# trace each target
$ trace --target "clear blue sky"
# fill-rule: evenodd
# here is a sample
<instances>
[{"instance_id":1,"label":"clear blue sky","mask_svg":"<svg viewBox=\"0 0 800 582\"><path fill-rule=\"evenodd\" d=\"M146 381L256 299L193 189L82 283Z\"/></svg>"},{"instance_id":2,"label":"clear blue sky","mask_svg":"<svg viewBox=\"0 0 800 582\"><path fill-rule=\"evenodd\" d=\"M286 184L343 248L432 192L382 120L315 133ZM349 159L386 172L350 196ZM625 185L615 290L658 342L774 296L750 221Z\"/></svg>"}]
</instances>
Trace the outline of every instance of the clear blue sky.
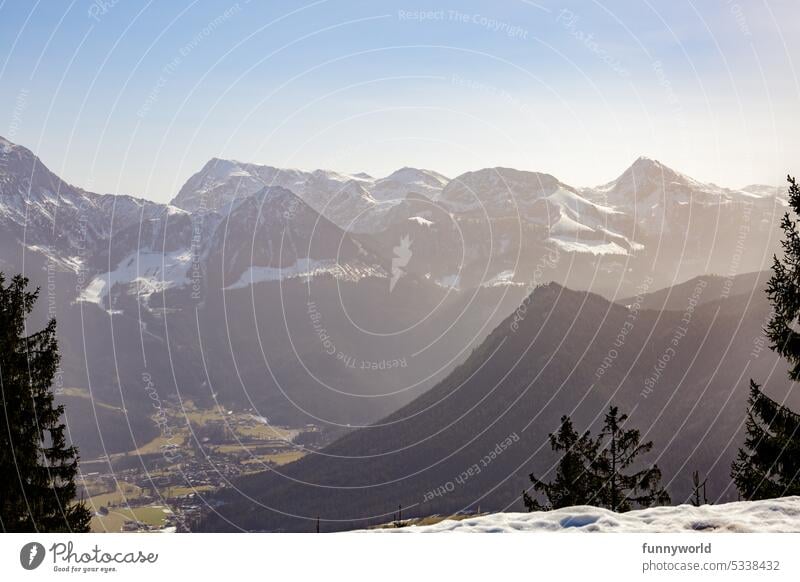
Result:
<instances>
[{"instance_id":1,"label":"clear blue sky","mask_svg":"<svg viewBox=\"0 0 800 582\"><path fill-rule=\"evenodd\" d=\"M435 169L451 177L467 170L499 165L549 172L576 187L612 180L639 155L648 155L697 178L733 187L757 182L779 184L786 171L800 172L800 3L795 0L594 1L382 1L248 2L99 0L63 2L0 0L0 134L35 151L49 167L72 183L94 191L127 193L162 201L170 200L187 178L213 156L308 169L320 167L381 175L406 165Z\"/></svg>"}]
</instances>

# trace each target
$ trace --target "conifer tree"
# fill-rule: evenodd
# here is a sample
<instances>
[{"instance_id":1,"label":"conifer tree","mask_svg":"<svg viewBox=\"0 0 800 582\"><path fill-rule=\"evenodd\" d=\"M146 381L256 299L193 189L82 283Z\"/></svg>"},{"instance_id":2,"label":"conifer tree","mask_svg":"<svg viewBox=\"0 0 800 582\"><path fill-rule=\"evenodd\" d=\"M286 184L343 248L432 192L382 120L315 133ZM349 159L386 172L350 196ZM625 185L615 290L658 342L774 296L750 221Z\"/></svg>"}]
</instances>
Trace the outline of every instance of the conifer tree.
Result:
<instances>
[{"instance_id":1,"label":"conifer tree","mask_svg":"<svg viewBox=\"0 0 800 582\"><path fill-rule=\"evenodd\" d=\"M732 466L732 476L741 497L748 500L773 498L790 495L800 495L800 416L766 396L760 389L759 385L751 380L747 414L745 446L738 451L737 457Z\"/></svg>"},{"instance_id":2,"label":"conifer tree","mask_svg":"<svg viewBox=\"0 0 800 582\"><path fill-rule=\"evenodd\" d=\"M571 419L563 415L558 433L548 435L553 451L564 451L558 464L554 481L547 483L542 481L532 474L529 476L535 492L543 494L548 500L548 505L543 505L524 490L523 501L528 511L539 511L592 503L598 484L590 467L597 451L597 444L591 437L588 431L579 436L573 425Z\"/></svg>"},{"instance_id":3,"label":"conifer tree","mask_svg":"<svg viewBox=\"0 0 800 582\"><path fill-rule=\"evenodd\" d=\"M78 465L77 449L73 446L66 446L65 426L60 420L64 410L63 405L55 406L51 386L59 361L56 337L56 322L52 319L43 330L26 336L25 317L32 312L39 291L27 292L28 279L18 274L6 286L4 277L0 272L0 529L7 532L88 532L91 514L84 504L75 502L76 492L75 477Z\"/></svg>"},{"instance_id":4,"label":"conifer tree","mask_svg":"<svg viewBox=\"0 0 800 582\"><path fill-rule=\"evenodd\" d=\"M780 260L776 254L773 258L772 274L767 285L767 295L774 310L765 331L772 350L779 354L790 363L789 378L794 381L800 380L800 333L796 332L800 311L800 234L797 229L797 223L791 219L790 212L785 212L780 225L785 236L782 242L784 257ZM794 177L788 176L789 187L788 194L789 207L796 215L800 213L800 190Z\"/></svg>"},{"instance_id":5,"label":"conifer tree","mask_svg":"<svg viewBox=\"0 0 800 582\"><path fill-rule=\"evenodd\" d=\"M731 475L742 499L761 499L800 494L800 416L764 394L758 384L751 379L747 413L745 442L732 465ZM784 254L782 258L773 257L772 274L768 282L766 292L773 309L765 333L770 342L770 348L790 362L789 377L792 381L800 380L800 334L797 330L800 322L800 234L789 212L785 212L781 222L784 237L782 243ZM795 215L800 214L800 189L794 177L788 176L788 201L790 209Z\"/></svg>"},{"instance_id":6,"label":"conifer tree","mask_svg":"<svg viewBox=\"0 0 800 582\"><path fill-rule=\"evenodd\" d=\"M599 485L595 504L620 512L628 511L635 505L641 507L648 507L659 504L668 504L671 498L660 484L661 473L657 465L646 467L636 471L628 472L637 463L639 455L649 452L653 446L652 442L641 443L640 430L623 428L629 416L619 413L618 407L611 406L605 416L604 425L599 437L600 453L594 464L594 468Z\"/></svg>"}]
</instances>

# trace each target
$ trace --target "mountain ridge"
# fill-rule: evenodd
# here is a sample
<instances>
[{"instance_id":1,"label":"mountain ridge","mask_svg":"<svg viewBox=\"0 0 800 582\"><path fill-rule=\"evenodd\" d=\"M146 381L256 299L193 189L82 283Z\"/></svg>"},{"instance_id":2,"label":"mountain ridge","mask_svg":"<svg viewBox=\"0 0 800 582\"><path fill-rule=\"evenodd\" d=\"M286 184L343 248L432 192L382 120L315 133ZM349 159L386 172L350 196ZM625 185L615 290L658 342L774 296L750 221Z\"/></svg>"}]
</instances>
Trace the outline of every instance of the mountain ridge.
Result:
<instances>
[{"instance_id":1,"label":"mountain ridge","mask_svg":"<svg viewBox=\"0 0 800 582\"><path fill-rule=\"evenodd\" d=\"M327 530L358 528L385 522L399 503L407 517L472 511L520 511L520 490L531 486L526 474L548 475L555 460L547 445L547 434L557 429L561 415L570 414L579 431L598 428L604 410L612 403L631 415L631 424L641 428L644 440L654 440L654 450L645 462L658 462L664 475L664 482L677 504L688 499L692 491L691 474L695 469L708 478L708 496L713 502L733 500L728 467L736 452L748 392L745 373L759 379L775 397L796 404L778 358L770 352L754 353L754 334L770 311L766 299L760 294L753 303L745 293L696 305L689 324L681 311L657 312L613 304L598 295L550 284L535 290L520 321L509 315L475 350L440 383L373 426L349 433L325 449L281 469L244 478L215 500L220 503L206 525L210 530L223 529L309 531L318 516ZM659 360L670 345L676 351L669 366L658 369ZM510 437L511 441L475 470L469 469ZM632 316L634 323L621 345L614 340ZM688 289L687 304L704 290Z\"/></svg>"}]
</instances>

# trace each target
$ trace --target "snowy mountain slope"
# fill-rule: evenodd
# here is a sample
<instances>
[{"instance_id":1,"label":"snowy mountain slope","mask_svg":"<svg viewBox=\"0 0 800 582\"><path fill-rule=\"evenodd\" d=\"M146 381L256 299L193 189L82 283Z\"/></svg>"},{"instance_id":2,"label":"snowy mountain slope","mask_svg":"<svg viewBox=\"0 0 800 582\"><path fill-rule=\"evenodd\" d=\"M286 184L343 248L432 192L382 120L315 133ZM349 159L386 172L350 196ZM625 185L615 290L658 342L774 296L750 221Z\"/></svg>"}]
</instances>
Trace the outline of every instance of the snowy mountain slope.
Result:
<instances>
[{"instance_id":1,"label":"snowy mountain slope","mask_svg":"<svg viewBox=\"0 0 800 582\"><path fill-rule=\"evenodd\" d=\"M584 189L583 193L590 199L626 213L648 232L664 229L670 230L683 227L686 220L681 211L691 207L699 209L706 207L718 208L728 206L739 209L746 204L760 204L775 198L775 192L758 186L752 186L748 189L736 190L720 187L714 184L700 182L670 168L658 161L642 156L615 180L597 187Z\"/></svg>"},{"instance_id":2,"label":"snowy mountain slope","mask_svg":"<svg viewBox=\"0 0 800 582\"><path fill-rule=\"evenodd\" d=\"M384 259L368 249L354 234L345 231L321 215L292 192L282 187L265 187L256 194L238 202L217 227L208 242L207 265L212 285L228 288L238 288L253 283L299 277L306 278L325 275L348 280L357 280L363 277L385 277ZM215 279L219 274L223 275L221 280Z\"/></svg>"},{"instance_id":3,"label":"snowy mountain slope","mask_svg":"<svg viewBox=\"0 0 800 582\"><path fill-rule=\"evenodd\" d=\"M174 212L167 206L162 214L118 232L100 252L96 263L107 267L91 279L77 299L107 307L116 301L106 301L111 292L137 297L146 307L153 293L176 289L185 289L202 281L204 286L226 289L236 289L263 282L278 282L295 278L308 279L324 276L355 282L365 277L387 277L382 258L367 251L361 243L320 215L287 189L279 187L262 187L257 193L229 201L223 215L214 212L197 211L193 214L183 211Z\"/></svg>"},{"instance_id":4,"label":"snowy mountain slope","mask_svg":"<svg viewBox=\"0 0 800 582\"><path fill-rule=\"evenodd\" d=\"M47 168L30 150L0 138L0 223L21 241L50 256L58 263L67 258L81 256L73 261L84 261L101 242L109 239L114 231L123 229L142 220L147 220L165 211L164 205L128 196L95 194L67 184Z\"/></svg>"},{"instance_id":5,"label":"snowy mountain slope","mask_svg":"<svg viewBox=\"0 0 800 582\"><path fill-rule=\"evenodd\" d=\"M648 268L655 274L657 285L666 287L691 278L712 273L733 276L743 272L763 270L769 266L769 258L779 250L778 223L786 208L785 196L780 196L780 190L756 186L751 186L741 190L725 188L695 180L652 159L640 157L616 179L602 186L581 190L584 197L620 212L626 219L616 225L615 232L643 246L628 265L630 274ZM641 281L643 275L633 275Z\"/></svg>"},{"instance_id":6,"label":"snowy mountain slope","mask_svg":"<svg viewBox=\"0 0 800 582\"><path fill-rule=\"evenodd\" d=\"M489 168L463 174L451 180L434 199L420 194L410 195L396 205L387 216L385 229L376 235L388 244L408 235L415 241L416 249L426 249L432 252L415 252L409 264L409 270L451 289L467 289L479 286L494 286L500 279L506 284L525 285L542 278L542 265L548 264L546 279L562 280L563 273L551 268L552 256L571 257L572 272L588 274L576 286L586 287L599 263L608 260L626 260L642 250L642 245L624 234L630 222L624 214L586 199L575 189L546 174L502 168Z\"/></svg>"},{"instance_id":7,"label":"snowy mountain slope","mask_svg":"<svg viewBox=\"0 0 800 582\"><path fill-rule=\"evenodd\" d=\"M237 198L244 198L253 194L265 187L280 187L291 191L317 211L343 229L361 232L369 232L380 228L380 216L392 207L390 195L400 197L403 191L402 182L393 179L377 180L362 174L348 175L322 169L309 172L293 169L280 169L275 167L214 158L186 182L172 202L176 206L192 212L199 210L220 210ZM379 202L372 197L370 191L379 183L385 199ZM404 176L412 185L424 178Z\"/></svg>"},{"instance_id":8,"label":"snowy mountain slope","mask_svg":"<svg viewBox=\"0 0 800 582\"><path fill-rule=\"evenodd\" d=\"M553 237L554 243L567 242L561 249L570 252L625 254L636 249L636 243L614 230L623 218L623 214L609 207L584 198L579 191L561 182L551 175L503 168L487 168L456 177L444 188L439 201L456 214L466 214L490 219L511 218L527 223L539 225L547 229L546 238ZM609 240L615 242L615 246L605 245Z\"/></svg>"},{"instance_id":9,"label":"snowy mountain slope","mask_svg":"<svg viewBox=\"0 0 800 582\"><path fill-rule=\"evenodd\" d=\"M671 204L692 202L704 204L728 202L737 197L743 196L742 192L725 189L712 184L704 184L672 169L658 161L642 155L616 179L608 183L594 188L594 195L603 199L607 205L617 208L649 207L655 205L663 205L667 193L671 196L665 201Z\"/></svg>"},{"instance_id":10,"label":"snowy mountain slope","mask_svg":"<svg viewBox=\"0 0 800 582\"><path fill-rule=\"evenodd\" d=\"M589 506L578 506L546 512L520 513L497 513L460 520L446 520L432 525L374 529L365 531L380 533L492 533L539 532L660 533L740 533L749 532L770 533L800 533L800 497L787 497L776 499L735 502L717 505L657 507L620 513Z\"/></svg>"},{"instance_id":11,"label":"snowy mountain slope","mask_svg":"<svg viewBox=\"0 0 800 582\"><path fill-rule=\"evenodd\" d=\"M382 201L399 200L404 199L411 193L422 195L435 202L450 179L438 173L428 170L404 167L381 179L375 180L369 189L371 195L375 200Z\"/></svg>"},{"instance_id":12,"label":"snowy mountain slope","mask_svg":"<svg viewBox=\"0 0 800 582\"><path fill-rule=\"evenodd\" d=\"M78 296L78 301L103 305L105 299L115 286L120 285L131 288L128 294L135 295L146 303L153 294L172 288L186 286L191 283L188 272L192 257L188 250L180 250L175 252L141 251L133 252L122 260L112 271L100 274L92 278Z\"/></svg>"},{"instance_id":13,"label":"snowy mountain slope","mask_svg":"<svg viewBox=\"0 0 800 582\"><path fill-rule=\"evenodd\" d=\"M174 199L172 203L191 212L200 208L218 209L237 197L245 197L265 186L279 186L292 191L318 210L323 208L342 192L362 198L368 203L402 200L412 193L421 194L435 200L449 180L435 171L407 167L402 168L383 178L376 179L364 173L344 174L327 170L316 170L309 172L293 169L283 169L265 165L254 164L216 158L212 158L199 172L191 176Z\"/></svg>"},{"instance_id":14,"label":"snowy mountain slope","mask_svg":"<svg viewBox=\"0 0 800 582\"><path fill-rule=\"evenodd\" d=\"M490 216L523 214L536 201L552 194L564 186L555 177L544 173L522 171L509 168L495 167L468 172L455 177L442 192L441 201L455 212L463 212L479 210Z\"/></svg>"}]
</instances>

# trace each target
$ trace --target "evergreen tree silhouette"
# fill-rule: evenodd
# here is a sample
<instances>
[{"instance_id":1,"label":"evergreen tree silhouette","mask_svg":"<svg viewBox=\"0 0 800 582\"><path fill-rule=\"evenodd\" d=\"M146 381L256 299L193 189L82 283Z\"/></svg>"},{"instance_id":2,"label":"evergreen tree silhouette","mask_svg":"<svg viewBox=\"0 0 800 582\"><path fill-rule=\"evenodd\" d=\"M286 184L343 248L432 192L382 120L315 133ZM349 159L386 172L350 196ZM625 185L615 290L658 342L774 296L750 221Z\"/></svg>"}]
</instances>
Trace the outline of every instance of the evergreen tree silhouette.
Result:
<instances>
[{"instance_id":1,"label":"evergreen tree silhouette","mask_svg":"<svg viewBox=\"0 0 800 582\"><path fill-rule=\"evenodd\" d=\"M629 416L619 413L618 407L611 406L605 416L604 425L599 437L601 448L600 453L594 464L596 476L600 483L595 504L620 512L629 511L633 506L644 507L670 503L670 497L660 484L661 472L657 465L629 472L636 463L640 454L649 452L654 444L650 441L642 444L639 429L623 428Z\"/></svg>"},{"instance_id":2,"label":"evergreen tree silhouette","mask_svg":"<svg viewBox=\"0 0 800 582\"><path fill-rule=\"evenodd\" d=\"M6 286L4 277L0 272L0 528L7 532L88 532L91 514L84 504L75 502L76 486L74 481L78 465L77 448L66 445L64 424L60 422L64 409L63 405L55 406L51 386L59 361L56 337L56 322L52 318L44 330L25 336L25 318L31 313L39 291L27 292L28 279L18 274Z\"/></svg>"},{"instance_id":3,"label":"evergreen tree silhouette","mask_svg":"<svg viewBox=\"0 0 800 582\"><path fill-rule=\"evenodd\" d=\"M746 423L746 434L744 447L739 449L736 460L732 463L732 477L741 497L748 500L772 498L790 495L800 495L800 484L798 480L800 473L800 416L761 393L760 386L751 380Z\"/></svg>"},{"instance_id":4,"label":"evergreen tree silhouette","mask_svg":"<svg viewBox=\"0 0 800 582\"><path fill-rule=\"evenodd\" d=\"M597 451L597 444L591 437L588 431L579 436L568 416L563 416L557 434L549 434L552 451L564 451L557 467L554 481L548 483L539 479L533 474L529 475L535 492L543 494L549 500L547 505L541 505L536 498L529 495L527 491L523 491L523 501L528 511L539 511L579 505L590 504L597 490L598 482L590 467Z\"/></svg>"},{"instance_id":5,"label":"evergreen tree silhouette","mask_svg":"<svg viewBox=\"0 0 800 582\"><path fill-rule=\"evenodd\" d=\"M765 395L758 384L751 379L746 422L746 433L744 447L739 449L736 460L732 464L731 475L742 499L761 499L800 494L800 416L788 408ZM764 331L770 342L770 348L790 363L789 378L793 381L800 380L800 332L796 331L800 316L800 234L788 210L782 218L781 225L784 235L782 242L784 258L773 257L772 274L768 282L766 292L773 309L769 322ZM794 177L788 176L788 199L790 210L795 215L800 214L800 190Z\"/></svg>"}]
</instances>

